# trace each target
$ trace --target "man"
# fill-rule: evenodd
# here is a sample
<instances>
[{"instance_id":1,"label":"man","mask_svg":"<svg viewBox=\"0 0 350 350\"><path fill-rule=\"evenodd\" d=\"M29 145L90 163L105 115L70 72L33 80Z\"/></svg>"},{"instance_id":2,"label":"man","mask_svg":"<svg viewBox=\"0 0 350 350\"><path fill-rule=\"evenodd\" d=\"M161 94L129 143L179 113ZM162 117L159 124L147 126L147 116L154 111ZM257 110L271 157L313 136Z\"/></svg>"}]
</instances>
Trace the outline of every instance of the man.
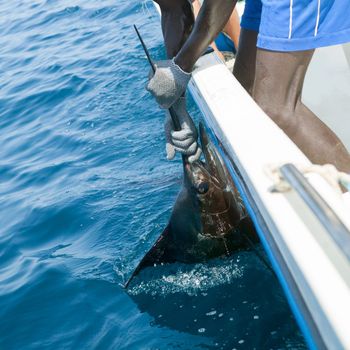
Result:
<instances>
[{"instance_id":1,"label":"man","mask_svg":"<svg viewBox=\"0 0 350 350\"><path fill-rule=\"evenodd\" d=\"M315 49L318 47L350 42L350 7L345 0L247 0L242 22L239 48L234 69L234 75L259 105L274 121L299 147L313 163L321 164L330 163L335 165L339 170L350 173L350 154L335 134L302 103L301 96L305 75ZM205 0L195 24L188 0L156 0L162 9L162 26L168 57L173 59L158 62L158 67L147 88L155 97L161 107L166 108L174 104L175 109L184 92L196 61L224 26L236 3L236 0ZM187 125L187 129L192 129L191 150L188 154L193 154L196 144L194 140L196 135L195 130ZM186 152L185 147L179 151Z\"/></svg>"}]
</instances>

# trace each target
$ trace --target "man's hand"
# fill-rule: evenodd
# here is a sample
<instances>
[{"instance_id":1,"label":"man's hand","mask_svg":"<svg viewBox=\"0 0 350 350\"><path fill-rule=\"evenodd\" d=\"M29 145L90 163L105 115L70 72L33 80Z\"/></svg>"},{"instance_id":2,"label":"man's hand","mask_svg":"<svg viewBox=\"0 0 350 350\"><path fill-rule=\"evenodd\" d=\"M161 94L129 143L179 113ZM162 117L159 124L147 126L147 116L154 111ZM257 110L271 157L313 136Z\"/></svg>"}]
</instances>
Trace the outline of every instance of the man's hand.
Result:
<instances>
[{"instance_id":1,"label":"man's hand","mask_svg":"<svg viewBox=\"0 0 350 350\"><path fill-rule=\"evenodd\" d=\"M167 159L172 160L175 156L175 152L177 151L187 156L190 163L199 159L201 154L201 150L198 145L197 141L198 137L198 133L193 121L186 109L186 101L184 97L181 97L173 106L181 126L181 131L175 131L173 123L169 112L167 112L167 117L165 123L166 149Z\"/></svg>"},{"instance_id":2,"label":"man's hand","mask_svg":"<svg viewBox=\"0 0 350 350\"><path fill-rule=\"evenodd\" d=\"M157 102L161 108L166 109L170 108L180 97L185 91L188 83L191 77L191 73L188 73L182 70L179 66L175 64L174 59L170 60L166 60L155 62L156 69L155 73L150 80L146 88L155 98Z\"/></svg>"}]
</instances>

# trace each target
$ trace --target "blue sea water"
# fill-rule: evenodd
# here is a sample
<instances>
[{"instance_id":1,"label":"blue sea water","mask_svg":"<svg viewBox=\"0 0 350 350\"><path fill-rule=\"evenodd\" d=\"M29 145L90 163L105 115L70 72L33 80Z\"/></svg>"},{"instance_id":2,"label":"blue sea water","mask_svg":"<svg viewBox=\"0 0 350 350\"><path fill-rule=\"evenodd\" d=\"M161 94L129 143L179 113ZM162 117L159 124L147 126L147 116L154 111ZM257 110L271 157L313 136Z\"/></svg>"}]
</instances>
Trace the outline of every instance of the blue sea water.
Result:
<instances>
[{"instance_id":1,"label":"blue sea water","mask_svg":"<svg viewBox=\"0 0 350 350\"><path fill-rule=\"evenodd\" d=\"M146 270L137 278L128 293L121 287L139 260L165 226L181 183L182 171L179 158L174 162L166 161L164 151L163 114L144 90L148 66L132 27L135 22L140 28L155 57L162 58L163 52L159 24L149 2L118 0L15 0L0 2L0 63L1 81L0 104L0 194L1 198L0 237L0 349L287 349L304 349L305 344L276 279L253 252L240 252L227 259L216 259L207 264L163 266ZM197 119L201 117L192 102L190 110Z\"/></svg>"}]
</instances>

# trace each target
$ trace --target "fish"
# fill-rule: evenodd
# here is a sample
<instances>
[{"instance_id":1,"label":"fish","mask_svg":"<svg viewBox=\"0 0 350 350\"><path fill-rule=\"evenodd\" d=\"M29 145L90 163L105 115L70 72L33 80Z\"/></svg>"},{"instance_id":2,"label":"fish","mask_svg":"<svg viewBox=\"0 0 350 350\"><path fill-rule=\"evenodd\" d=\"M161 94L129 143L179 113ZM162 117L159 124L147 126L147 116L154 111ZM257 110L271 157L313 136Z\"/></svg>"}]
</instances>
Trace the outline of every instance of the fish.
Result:
<instances>
[{"instance_id":1,"label":"fish","mask_svg":"<svg viewBox=\"0 0 350 350\"><path fill-rule=\"evenodd\" d=\"M199 160L192 163L188 162L183 162L183 170L184 174L182 187L175 202L168 224L149 251L144 256L126 283L124 288L127 288L132 280L142 269L160 264L168 264L176 262L187 263L194 263L205 262L211 259L223 256L229 256L236 251L249 248L258 241L258 237L251 221L244 207L243 202L223 160L207 133L202 123L199 124L199 135L204 161Z\"/></svg>"}]
</instances>

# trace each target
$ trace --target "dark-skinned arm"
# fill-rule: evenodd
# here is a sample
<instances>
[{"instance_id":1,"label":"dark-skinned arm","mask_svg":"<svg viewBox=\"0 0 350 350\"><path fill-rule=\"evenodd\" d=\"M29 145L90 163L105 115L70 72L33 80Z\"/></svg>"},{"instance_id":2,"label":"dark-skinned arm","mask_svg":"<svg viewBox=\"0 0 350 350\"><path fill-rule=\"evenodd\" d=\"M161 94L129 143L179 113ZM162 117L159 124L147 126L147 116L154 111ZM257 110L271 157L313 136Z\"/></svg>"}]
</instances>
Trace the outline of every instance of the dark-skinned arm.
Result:
<instances>
[{"instance_id":1,"label":"dark-skinned arm","mask_svg":"<svg viewBox=\"0 0 350 350\"><path fill-rule=\"evenodd\" d=\"M171 58L175 56L175 63L181 67L184 71L191 72L195 63L198 59L227 23L234 8L237 0L205 0L202 6L195 24L191 6L187 0L155 0L160 5L162 16L162 29L168 57Z\"/></svg>"},{"instance_id":2,"label":"dark-skinned arm","mask_svg":"<svg viewBox=\"0 0 350 350\"><path fill-rule=\"evenodd\" d=\"M163 19L163 32L168 55L171 57L177 52L176 56L172 59L160 61L156 62L156 69L155 73L147 85L147 90L152 93L160 107L166 109L173 105L185 91L191 77L191 73L195 63L227 22L231 14L237 0L205 0L192 31L188 36L193 18L190 4L185 0L156 0L161 7Z\"/></svg>"},{"instance_id":3,"label":"dark-skinned arm","mask_svg":"<svg viewBox=\"0 0 350 350\"><path fill-rule=\"evenodd\" d=\"M188 38L181 48L175 58L175 63L186 72L191 72L196 62L210 44L216 37L226 24L236 4L237 0L205 0L202 6L192 31Z\"/></svg>"},{"instance_id":4,"label":"dark-skinned arm","mask_svg":"<svg viewBox=\"0 0 350 350\"><path fill-rule=\"evenodd\" d=\"M190 3L186 0L154 0L160 5L163 35L168 58L171 59L177 54L189 36L193 28L194 22L194 16ZM173 121L168 113L165 122L165 134L167 143L166 146L167 159L174 159L175 152L179 152L187 157L188 162L193 162L199 159L201 154L201 150L197 142L198 136L196 127L192 119L186 109L186 98L182 95L174 104L172 108L176 115L181 129L175 131Z\"/></svg>"},{"instance_id":5,"label":"dark-skinned arm","mask_svg":"<svg viewBox=\"0 0 350 350\"><path fill-rule=\"evenodd\" d=\"M190 3L186 0L154 0L159 4L161 11L161 15L162 30L167 53L168 58L173 58L179 51L189 36L193 28L194 22L194 17Z\"/></svg>"}]
</instances>

